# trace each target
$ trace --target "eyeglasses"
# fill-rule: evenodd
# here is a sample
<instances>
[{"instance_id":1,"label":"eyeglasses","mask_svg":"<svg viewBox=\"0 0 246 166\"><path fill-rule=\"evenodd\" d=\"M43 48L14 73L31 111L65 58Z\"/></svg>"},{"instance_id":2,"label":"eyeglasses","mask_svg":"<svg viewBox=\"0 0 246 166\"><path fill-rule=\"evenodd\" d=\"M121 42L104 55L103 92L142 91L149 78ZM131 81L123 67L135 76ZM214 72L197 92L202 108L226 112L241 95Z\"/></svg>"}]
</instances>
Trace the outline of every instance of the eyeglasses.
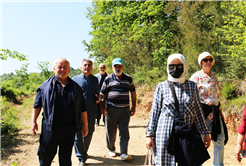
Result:
<instances>
[{"instance_id":1,"label":"eyeglasses","mask_svg":"<svg viewBox=\"0 0 246 166\"><path fill-rule=\"evenodd\" d=\"M100 69L105 69L105 67L100 67Z\"/></svg>"},{"instance_id":2,"label":"eyeglasses","mask_svg":"<svg viewBox=\"0 0 246 166\"><path fill-rule=\"evenodd\" d=\"M179 68L183 68L183 64L169 64L169 69L174 69L175 67Z\"/></svg>"},{"instance_id":3,"label":"eyeglasses","mask_svg":"<svg viewBox=\"0 0 246 166\"><path fill-rule=\"evenodd\" d=\"M203 59L204 62L208 62L208 61L212 62L213 60L213 58L208 58L210 59Z\"/></svg>"}]
</instances>

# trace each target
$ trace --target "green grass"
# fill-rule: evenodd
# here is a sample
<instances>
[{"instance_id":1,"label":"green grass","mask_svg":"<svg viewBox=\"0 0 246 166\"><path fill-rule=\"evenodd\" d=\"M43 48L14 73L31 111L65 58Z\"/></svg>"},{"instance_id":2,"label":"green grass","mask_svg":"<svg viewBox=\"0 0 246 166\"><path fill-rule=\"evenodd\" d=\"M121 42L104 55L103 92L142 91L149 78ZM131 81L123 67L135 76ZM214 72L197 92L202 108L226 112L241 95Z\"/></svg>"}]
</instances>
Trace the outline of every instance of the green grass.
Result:
<instances>
[{"instance_id":1,"label":"green grass","mask_svg":"<svg viewBox=\"0 0 246 166\"><path fill-rule=\"evenodd\" d=\"M228 112L226 113L232 114L236 113L238 114L242 114L245 106L246 104L246 94L245 94L241 96L239 96L236 98L234 98L230 100L226 100L225 98L221 99L221 102L222 110Z\"/></svg>"},{"instance_id":2,"label":"green grass","mask_svg":"<svg viewBox=\"0 0 246 166\"><path fill-rule=\"evenodd\" d=\"M33 97L27 98L22 101L22 105L14 105L13 103L9 102L2 97L1 98L1 153L4 154L6 150L7 147L12 146L17 144L17 142L16 138L19 130L24 128L28 128L31 126L25 126L21 125L20 120L20 119L25 118L26 120L30 120L31 115L31 111L25 111L28 110L32 110L31 108L33 107L34 99Z\"/></svg>"}]
</instances>

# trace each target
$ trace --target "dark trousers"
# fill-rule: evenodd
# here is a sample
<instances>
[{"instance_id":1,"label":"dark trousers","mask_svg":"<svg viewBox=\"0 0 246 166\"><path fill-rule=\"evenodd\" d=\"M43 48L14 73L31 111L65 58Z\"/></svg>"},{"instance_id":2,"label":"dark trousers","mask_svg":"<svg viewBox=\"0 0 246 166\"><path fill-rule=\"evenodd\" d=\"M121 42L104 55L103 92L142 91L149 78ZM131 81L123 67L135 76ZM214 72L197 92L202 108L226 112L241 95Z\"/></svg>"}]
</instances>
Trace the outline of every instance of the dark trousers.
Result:
<instances>
[{"instance_id":1,"label":"dark trousers","mask_svg":"<svg viewBox=\"0 0 246 166\"><path fill-rule=\"evenodd\" d=\"M53 130L51 131L46 130L46 123L44 119L42 121L42 129L40 137L40 143L38 151L40 166L50 166L52 161L56 155L58 146L59 146L59 151L58 155L59 159L59 165L62 166L71 166L72 164L71 157L73 144L75 136L76 128L75 129L75 124L65 125L53 125Z\"/></svg>"},{"instance_id":2,"label":"dark trousers","mask_svg":"<svg viewBox=\"0 0 246 166\"><path fill-rule=\"evenodd\" d=\"M88 156L87 152L89 148L89 147L92 137L95 127L95 114L89 114L89 112L87 116L88 120L88 129L89 131L87 136L85 137L82 136L82 131L77 132L75 135L75 139L74 143L75 153L79 160L79 161L84 162L86 161Z\"/></svg>"},{"instance_id":3,"label":"dark trousers","mask_svg":"<svg viewBox=\"0 0 246 166\"><path fill-rule=\"evenodd\" d=\"M119 108L111 106L108 106L107 111L108 109L108 116L105 117L106 125L105 123L106 132L106 136L107 148L111 151L115 151L115 143L116 139L117 127L119 128L120 149L120 153L123 154L127 154L128 144L130 138L129 133L129 128L128 128L130 120L130 111L129 107Z\"/></svg>"},{"instance_id":4,"label":"dark trousers","mask_svg":"<svg viewBox=\"0 0 246 166\"><path fill-rule=\"evenodd\" d=\"M96 119L96 123L99 124L101 117L102 113L101 115L101 108L100 104L101 103L97 104L97 112ZM105 117L103 114L103 121L105 125Z\"/></svg>"}]
</instances>

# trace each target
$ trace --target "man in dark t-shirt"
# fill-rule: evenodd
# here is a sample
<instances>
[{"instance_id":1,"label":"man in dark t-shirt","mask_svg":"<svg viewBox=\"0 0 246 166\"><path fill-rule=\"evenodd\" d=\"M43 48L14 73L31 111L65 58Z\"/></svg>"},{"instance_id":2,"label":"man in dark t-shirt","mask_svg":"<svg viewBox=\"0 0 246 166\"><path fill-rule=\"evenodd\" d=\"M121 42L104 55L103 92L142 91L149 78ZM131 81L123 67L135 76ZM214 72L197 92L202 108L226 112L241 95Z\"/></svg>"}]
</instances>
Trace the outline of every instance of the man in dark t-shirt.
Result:
<instances>
[{"instance_id":1,"label":"man in dark t-shirt","mask_svg":"<svg viewBox=\"0 0 246 166\"><path fill-rule=\"evenodd\" d=\"M57 152L58 147L59 145L59 166L72 166L71 157L72 149L75 137L75 133L78 131L82 131L83 135L86 136L88 132L87 112L83 96L83 92L79 85L69 78L68 76L70 69L70 65L69 61L64 58L58 58L54 63L54 67L53 67L55 74L45 81L41 85L37 90L37 94L34 106L32 117L32 131L35 136L38 129L38 126L36 122L42 107L43 111L42 127L40 137L40 143L38 151L40 166L45 166L50 165Z\"/></svg>"}]
</instances>

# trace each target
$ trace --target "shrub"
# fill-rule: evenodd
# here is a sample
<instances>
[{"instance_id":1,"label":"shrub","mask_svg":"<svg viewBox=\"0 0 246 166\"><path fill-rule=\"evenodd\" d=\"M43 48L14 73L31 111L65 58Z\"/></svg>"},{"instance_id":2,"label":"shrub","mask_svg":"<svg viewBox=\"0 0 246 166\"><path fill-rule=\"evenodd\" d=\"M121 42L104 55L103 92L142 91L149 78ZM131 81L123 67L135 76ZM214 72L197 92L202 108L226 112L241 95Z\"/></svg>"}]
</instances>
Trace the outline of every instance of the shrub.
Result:
<instances>
[{"instance_id":1,"label":"shrub","mask_svg":"<svg viewBox=\"0 0 246 166\"><path fill-rule=\"evenodd\" d=\"M230 100L237 96L236 93L236 86L235 81L228 81L223 83L223 88L221 92L222 96L223 96L228 100Z\"/></svg>"}]
</instances>

